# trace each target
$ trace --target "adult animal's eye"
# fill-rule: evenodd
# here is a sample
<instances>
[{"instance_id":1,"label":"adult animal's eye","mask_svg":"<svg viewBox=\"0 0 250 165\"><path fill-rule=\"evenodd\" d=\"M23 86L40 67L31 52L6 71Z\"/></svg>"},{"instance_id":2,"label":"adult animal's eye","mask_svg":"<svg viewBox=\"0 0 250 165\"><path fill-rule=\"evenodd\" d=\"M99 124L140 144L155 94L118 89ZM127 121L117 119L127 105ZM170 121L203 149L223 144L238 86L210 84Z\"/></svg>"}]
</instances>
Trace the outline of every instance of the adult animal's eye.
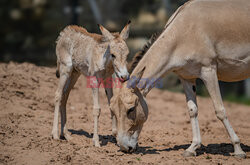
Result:
<instances>
[{"instance_id":1,"label":"adult animal's eye","mask_svg":"<svg viewBox=\"0 0 250 165\"><path fill-rule=\"evenodd\" d=\"M135 118L135 114L136 116L135 111L135 107L131 108L127 111L127 114L128 118L133 119L134 121Z\"/></svg>"},{"instance_id":2,"label":"adult animal's eye","mask_svg":"<svg viewBox=\"0 0 250 165\"><path fill-rule=\"evenodd\" d=\"M111 54L112 58L116 58L117 57L113 54Z\"/></svg>"}]
</instances>

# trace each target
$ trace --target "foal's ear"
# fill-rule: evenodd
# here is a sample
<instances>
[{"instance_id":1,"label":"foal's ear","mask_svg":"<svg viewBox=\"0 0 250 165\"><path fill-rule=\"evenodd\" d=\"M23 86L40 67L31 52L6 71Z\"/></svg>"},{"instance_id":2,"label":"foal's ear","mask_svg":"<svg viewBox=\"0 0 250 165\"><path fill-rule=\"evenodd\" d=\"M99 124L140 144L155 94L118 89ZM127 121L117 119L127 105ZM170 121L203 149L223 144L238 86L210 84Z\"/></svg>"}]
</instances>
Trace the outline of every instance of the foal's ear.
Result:
<instances>
[{"instance_id":1,"label":"foal's ear","mask_svg":"<svg viewBox=\"0 0 250 165\"><path fill-rule=\"evenodd\" d=\"M126 40L129 36L130 25L131 21L128 21L127 25L124 27L120 34L120 37L124 40Z\"/></svg>"},{"instance_id":2,"label":"foal's ear","mask_svg":"<svg viewBox=\"0 0 250 165\"><path fill-rule=\"evenodd\" d=\"M103 66L105 67L107 63L109 58L110 58L110 46L108 46L103 56L102 63Z\"/></svg>"},{"instance_id":3,"label":"foal's ear","mask_svg":"<svg viewBox=\"0 0 250 165\"><path fill-rule=\"evenodd\" d=\"M113 39L114 39L114 37L107 29L102 26L103 25L98 24L100 30L102 34L103 39L102 37L103 41L109 41Z\"/></svg>"}]
</instances>

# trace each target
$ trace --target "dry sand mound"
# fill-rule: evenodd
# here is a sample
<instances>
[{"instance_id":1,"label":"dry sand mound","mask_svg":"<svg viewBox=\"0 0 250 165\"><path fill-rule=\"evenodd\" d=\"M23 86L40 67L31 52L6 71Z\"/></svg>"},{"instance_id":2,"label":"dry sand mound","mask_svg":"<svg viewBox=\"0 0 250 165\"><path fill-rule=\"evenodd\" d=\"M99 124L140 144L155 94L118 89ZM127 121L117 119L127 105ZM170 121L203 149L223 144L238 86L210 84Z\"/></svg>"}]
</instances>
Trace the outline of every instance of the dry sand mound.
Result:
<instances>
[{"instance_id":1,"label":"dry sand mound","mask_svg":"<svg viewBox=\"0 0 250 165\"><path fill-rule=\"evenodd\" d=\"M70 143L64 140L58 141L52 140L50 134L52 126L54 105L53 106L54 96L58 80L55 76L55 68L41 67L26 63L20 64L11 63L9 64L0 64L0 148L0 164L89 164L134 164L138 163L145 164L202 164L206 163L227 164L250 164L250 108L246 106L229 103L225 103L229 118L231 123L241 139L243 149L248 155L247 159L239 159L229 156L233 151L233 148L222 124L216 119L210 99L204 98L198 98L199 112L199 119L201 130L203 145L198 151L198 156L194 158L184 158L180 155L188 146L192 138L191 128L187 111L184 95L154 89L147 98L149 106L149 117L144 127L139 140L140 147L136 153L130 154L123 154L115 144L115 140L111 135L111 125L110 114L104 93L101 89L101 101L102 111L100 119L100 139L102 144L102 148L96 148L92 146L92 133L93 127L91 90L86 88L86 82L83 76L81 77L72 91L67 105L68 123L68 127L72 133L73 139Z\"/></svg>"}]
</instances>

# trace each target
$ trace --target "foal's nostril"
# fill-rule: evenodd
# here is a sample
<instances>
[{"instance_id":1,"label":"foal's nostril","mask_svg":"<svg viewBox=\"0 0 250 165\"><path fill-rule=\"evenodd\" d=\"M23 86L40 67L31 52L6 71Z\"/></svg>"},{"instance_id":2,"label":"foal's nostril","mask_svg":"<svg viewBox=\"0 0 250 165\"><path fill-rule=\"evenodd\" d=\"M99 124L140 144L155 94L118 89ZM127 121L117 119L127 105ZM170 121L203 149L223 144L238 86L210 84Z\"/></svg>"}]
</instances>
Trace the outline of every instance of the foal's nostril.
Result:
<instances>
[{"instance_id":1,"label":"foal's nostril","mask_svg":"<svg viewBox=\"0 0 250 165\"><path fill-rule=\"evenodd\" d=\"M120 78L122 81L126 81L127 80L126 76L120 76Z\"/></svg>"},{"instance_id":2,"label":"foal's nostril","mask_svg":"<svg viewBox=\"0 0 250 165\"><path fill-rule=\"evenodd\" d=\"M130 152L134 149L131 147L129 147L128 150Z\"/></svg>"}]
</instances>

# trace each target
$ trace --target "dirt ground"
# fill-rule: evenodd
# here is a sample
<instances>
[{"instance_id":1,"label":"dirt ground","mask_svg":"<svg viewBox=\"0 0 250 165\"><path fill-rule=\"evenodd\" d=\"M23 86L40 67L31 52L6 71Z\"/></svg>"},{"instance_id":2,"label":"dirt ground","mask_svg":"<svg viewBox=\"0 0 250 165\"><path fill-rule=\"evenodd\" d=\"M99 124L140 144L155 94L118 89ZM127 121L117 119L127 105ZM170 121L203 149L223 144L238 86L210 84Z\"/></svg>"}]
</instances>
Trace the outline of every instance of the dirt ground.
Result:
<instances>
[{"instance_id":1,"label":"dirt ground","mask_svg":"<svg viewBox=\"0 0 250 165\"><path fill-rule=\"evenodd\" d=\"M149 107L149 116L148 120L145 124L139 140L140 147L134 154L127 154L120 152L118 147L115 143L115 138L111 136L111 126L110 113L107 105L107 101L103 88L101 91L101 104L102 110L100 118L100 132L101 148L96 148L92 146L93 117L92 116L92 99L91 90L86 88L86 79L82 76L78 81L75 87L71 92L67 106L68 122L68 127L74 139L70 142L64 140L58 141L52 140L50 135L52 127L54 104L54 95L58 80L55 75L55 68L41 67L26 63L21 64L11 63L9 64L0 64L0 164L100 164L250 164L250 107L242 105L225 102L225 106L232 125L241 140L243 149L247 154L247 159L241 159L231 156L233 149L227 134L222 124L217 119L210 99L198 97L199 113L199 119L203 146L199 149L197 157L185 158L181 156L182 152L188 147L192 139L192 134L184 96L183 94L153 89L147 98Z\"/></svg>"}]
</instances>

